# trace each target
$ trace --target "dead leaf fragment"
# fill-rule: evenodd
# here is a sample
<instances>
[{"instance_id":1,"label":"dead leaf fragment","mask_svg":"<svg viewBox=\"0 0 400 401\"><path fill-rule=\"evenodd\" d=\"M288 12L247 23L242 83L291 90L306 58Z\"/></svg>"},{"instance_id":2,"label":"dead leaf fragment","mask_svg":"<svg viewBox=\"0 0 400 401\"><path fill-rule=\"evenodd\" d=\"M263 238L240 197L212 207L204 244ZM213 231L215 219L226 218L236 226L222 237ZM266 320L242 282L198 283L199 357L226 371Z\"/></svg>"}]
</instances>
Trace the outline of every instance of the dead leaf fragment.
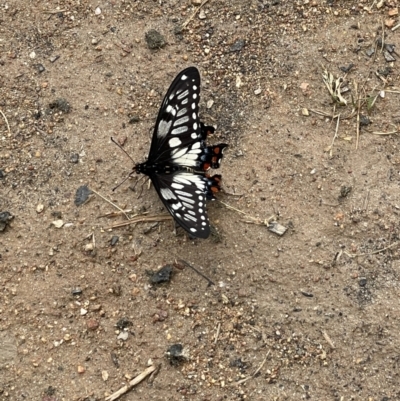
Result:
<instances>
[{"instance_id":1,"label":"dead leaf fragment","mask_svg":"<svg viewBox=\"0 0 400 401\"><path fill-rule=\"evenodd\" d=\"M102 377L103 381L107 381L109 377L109 375L107 371L103 370L102 373Z\"/></svg>"}]
</instances>

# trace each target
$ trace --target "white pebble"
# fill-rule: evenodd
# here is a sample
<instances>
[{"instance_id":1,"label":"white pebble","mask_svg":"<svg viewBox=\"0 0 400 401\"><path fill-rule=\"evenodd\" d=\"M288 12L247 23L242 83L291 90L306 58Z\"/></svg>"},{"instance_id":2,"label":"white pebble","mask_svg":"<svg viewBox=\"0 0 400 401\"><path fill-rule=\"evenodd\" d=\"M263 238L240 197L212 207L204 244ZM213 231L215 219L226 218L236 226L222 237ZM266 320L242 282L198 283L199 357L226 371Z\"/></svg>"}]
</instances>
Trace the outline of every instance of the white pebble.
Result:
<instances>
[{"instance_id":1,"label":"white pebble","mask_svg":"<svg viewBox=\"0 0 400 401\"><path fill-rule=\"evenodd\" d=\"M97 7L95 10L95 15L100 15L102 11L101 11L100 7Z\"/></svg>"},{"instance_id":2,"label":"white pebble","mask_svg":"<svg viewBox=\"0 0 400 401\"><path fill-rule=\"evenodd\" d=\"M36 58L36 54L33 50L29 55L29 56L31 59L35 59Z\"/></svg>"},{"instance_id":3,"label":"white pebble","mask_svg":"<svg viewBox=\"0 0 400 401\"><path fill-rule=\"evenodd\" d=\"M259 88L255 90L254 93L256 95L262 94L260 93L262 92L261 88Z\"/></svg>"}]
</instances>

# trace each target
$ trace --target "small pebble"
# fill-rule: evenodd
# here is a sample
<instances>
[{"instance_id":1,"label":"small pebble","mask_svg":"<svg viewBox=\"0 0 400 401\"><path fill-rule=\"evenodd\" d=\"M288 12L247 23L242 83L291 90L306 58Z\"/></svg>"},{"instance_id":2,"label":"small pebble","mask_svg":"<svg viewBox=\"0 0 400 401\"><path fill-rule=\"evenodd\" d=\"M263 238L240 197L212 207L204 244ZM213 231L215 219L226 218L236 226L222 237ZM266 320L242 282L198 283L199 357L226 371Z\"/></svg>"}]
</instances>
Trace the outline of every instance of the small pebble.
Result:
<instances>
[{"instance_id":1,"label":"small pebble","mask_svg":"<svg viewBox=\"0 0 400 401\"><path fill-rule=\"evenodd\" d=\"M254 93L256 95L262 94L260 93L262 92L261 88L259 88L255 90Z\"/></svg>"},{"instance_id":2,"label":"small pebble","mask_svg":"<svg viewBox=\"0 0 400 401\"><path fill-rule=\"evenodd\" d=\"M35 59L36 58L36 54L33 50L29 55L29 56L31 59Z\"/></svg>"},{"instance_id":3,"label":"small pebble","mask_svg":"<svg viewBox=\"0 0 400 401\"><path fill-rule=\"evenodd\" d=\"M95 15L100 15L102 11L101 11L100 7L97 7L95 10Z\"/></svg>"},{"instance_id":4,"label":"small pebble","mask_svg":"<svg viewBox=\"0 0 400 401\"><path fill-rule=\"evenodd\" d=\"M206 19L206 15L203 9L201 9L199 13L199 19L203 20Z\"/></svg>"},{"instance_id":5,"label":"small pebble","mask_svg":"<svg viewBox=\"0 0 400 401\"><path fill-rule=\"evenodd\" d=\"M126 341L128 339L129 335L128 331L122 331L117 337L117 339L124 341Z\"/></svg>"}]
</instances>

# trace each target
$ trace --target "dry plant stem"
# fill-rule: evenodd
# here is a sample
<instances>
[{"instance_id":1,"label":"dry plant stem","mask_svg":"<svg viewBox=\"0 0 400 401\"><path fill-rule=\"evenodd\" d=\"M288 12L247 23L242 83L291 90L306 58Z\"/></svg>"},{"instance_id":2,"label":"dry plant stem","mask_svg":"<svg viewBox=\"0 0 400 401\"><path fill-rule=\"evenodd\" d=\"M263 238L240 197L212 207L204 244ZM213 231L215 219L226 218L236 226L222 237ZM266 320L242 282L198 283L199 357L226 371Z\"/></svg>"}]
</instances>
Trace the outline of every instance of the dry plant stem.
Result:
<instances>
[{"instance_id":1,"label":"dry plant stem","mask_svg":"<svg viewBox=\"0 0 400 401\"><path fill-rule=\"evenodd\" d=\"M367 256L377 254L385 251L399 244L399 242L396 242L382 249L377 250L369 253L355 254L351 254L347 252L344 253L351 258L353 258L361 256Z\"/></svg>"},{"instance_id":2,"label":"dry plant stem","mask_svg":"<svg viewBox=\"0 0 400 401\"><path fill-rule=\"evenodd\" d=\"M133 218L128 221L123 222L114 224L114 225L107 227L106 230L123 227L128 225L137 223L142 222L157 222L161 221L172 220L172 217L169 215L165 215L145 216L141 215Z\"/></svg>"},{"instance_id":3,"label":"dry plant stem","mask_svg":"<svg viewBox=\"0 0 400 401\"><path fill-rule=\"evenodd\" d=\"M270 354L270 351L268 351L268 352L264 359L260 365L254 372L254 373L246 378L242 379L235 383L233 385L237 386L244 383L245 382L255 377L260 370L261 370L265 363L269 354Z\"/></svg>"},{"instance_id":4,"label":"dry plant stem","mask_svg":"<svg viewBox=\"0 0 400 401\"><path fill-rule=\"evenodd\" d=\"M218 323L217 330L215 337L214 344L216 344L218 340L220 332L221 327L221 323Z\"/></svg>"},{"instance_id":5,"label":"dry plant stem","mask_svg":"<svg viewBox=\"0 0 400 401\"><path fill-rule=\"evenodd\" d=\"M7 127L7 129L10 136L11 134L10 127L6 116L5 115L1 109L0 112L4 119L6 123Z\"/></svg>"},{"instance_id":6,"label":"dry plant stem","mask_svg":"<svg viewBox=\"0 0 400 401\"><path fill-rule=\"evenodd\" d=\"M322 331L322 333L325 339L328 343L332 349L335 349L336 348L333 342L330 338L328 334L324 331Z\"/></svg>"},{"instance_id":7,"label":"dry plant stem","mask_svg":"<svg viewBox=\"0 0 400 401\"><path fill-rule=\"evenodd\" d=\"M199 11L209 0L204 0L191 16L187 21L182 24L182 28L186 28L186 27L190 22L196 15Z\"/></svg>"},{"instance_id":8,"label":"dry plant stem","mask_svg":"<svg viewBox=\"0 0 400 401\"><path fill-rule=\"evenodd\" d=\"M105 401L113 401L117 399L122 395L125 394L142 381L149 375L157 369L157 365L153 365L148 368L144 370L144 371L129 382L128 384L109 396L105 398Z\"/></svg>"},{"instance_id":9,"label":"dry plant stem","mask_svg":"<svg viewBox=\"0 0 400 401\"><path fill-rule=\"evenodd\" d=\"M357 115L356 138L356 151L358 148L359 142L359 138L360 130L359 132L360 126L360 106L361 108L360 94L358 90L358 84L355 80L355 88L357 96Z\"/></svg>"},{"instance_id":10,"label":"dry plant stem","mask_svg":"<svg viewBox=\"0 0 400 401\"><path fill-rule=\"evenodd\" d=\"M390 135L399 134L400 132L399 130L394 130L396 131L388 132L372 132L372 134L377 135Z\"/></svg>"},{"instance_id":11,"label":"dry plant stem","mask_svg":"<svg viewBox=\"0 0 400 401\"><path fill-rule=\"evenodd\" d=\"M227 208L235 211L239 213L249 217L246 213L234 207L229 205L224 202L219 200L219 204L220 203L223 205Z\"/></svg>"},{"instance_id":12,"label":"dry plant stem","mask_svg":"<svg viewBox=\"0 0 400 401\"><path fill-rule=\"evenodd\" d=\"M122 213L124 214L128 221L130 219L126 213L125 213L123 209L122 209L112 202L96 191L92 189L91 190L91 191L113 206L117 209Z\"/></svg>"},{"instance_id":13,"label":"dry plant stem","mask_svg":"<svg viewBox=\"0 0 400 401\"><path fill-rule=\"evenodd\" d=\"M215 283L210 279L193 266L191 265L187 262L181 259L177 259L176 261L190 268L202 277L207 281L209 286L213 285L214 287L215 285Z\"/></svg>"},{"instance_id":14,"label":"dry plant stem","mask_svg":"<svg viewBox=\"0 0 400 401\"><path fill-rule=\"evenodd\" d=\"M330 148L331 148L329 154L331 158L333 154L333 146L335 141L337 137L339 127L340 119L340 114L337 115L337 120L335 132Z\"/></svg>"}]
</instances>

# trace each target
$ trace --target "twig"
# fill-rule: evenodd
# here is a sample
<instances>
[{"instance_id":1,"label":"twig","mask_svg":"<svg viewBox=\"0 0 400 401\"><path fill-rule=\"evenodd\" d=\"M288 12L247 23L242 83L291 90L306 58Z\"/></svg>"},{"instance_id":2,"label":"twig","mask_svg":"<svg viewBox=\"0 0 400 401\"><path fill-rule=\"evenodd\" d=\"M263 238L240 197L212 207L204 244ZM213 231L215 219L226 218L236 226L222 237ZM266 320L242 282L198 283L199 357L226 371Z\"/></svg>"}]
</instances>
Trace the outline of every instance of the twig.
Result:
<instances>
[{"instance_id":1,"label":"twig","mask_svg":"<svg viewBox=\"0 0 400 401\"><path fill-rule=\"evenodd\" d=\"M45 14L55 14L62 13L68 11L65 9L62 9L58 10L52 10L44 11Z\"/></svg>"},{"instance_id":2,"label":"twig","mask_svg":"<svg viewBox=\"0 0 400 401\"><path fill-rule=\"evenodd\" d=\"M113 401L117 399L122 395L125 394L142 381L149 375L157 369L157 365L153 365L146 369L140 374L133 379L126 385L114 393L104 399L107 401Z\"/></svg>"},{"instance_id":3,"label":"twig","mask_svg":"<svg viewBox=\"0 0 400 401\"><path fill-rule=\"evenodd\" d=\"M92 192L99 196L104 200L109 203L117 209L122 213L124 214L127 219L127 220L131 220L130 219L123 209L122 209L114 203L99 193L92 189L91 190Z\"/></svg>"},{"instance_id":4,"label":"twig","mask_svg":"<svg viewBox=\"0 0 400 401\"><path fill-rule=\"evenodd\" d=\"M360 95L358 92L358 84L356 83L357 102L357 117L356 136L356 151L358 148L359 143L360 127L360 110L361 106Z\"/></svg>"},{"instance_id":5,"label":"twig","mask_svg":"<svg viewBox=\"0 0 400 401\"><path fill-rule=\"evenodd\" d=\"M332 157L333 153L333 151L332 151L335 140L337 137L339 127L340 119L340 114L338 114L337 117L337 122L334 136L331 143L330 148L329 156Z\"/></svg>"},{"instance_id":6,"label":"twig","mask_svg":"<svg viewBox=\"0 0 400 401\"><path fill-rule=\"evenodd\" d=\"M187 21L182 24L182 28L186 28L187 25L191 22L198 12L209 0L204 0L191 16Z\"/></svg>"},{"instance_id":7,"label":"twig","mask_svg":"<svg viewBox=\"0 0 400 401\"><path fill-rule=\"evenodd\" d=\"M117 223L106 228L106 230L123 227L128 225L137 223L142 222L154 222L170 220L173 218L169 215L165 215L145 216L141 215L132 218L128 221Z\"/></svg>"},{"instance_id":8,"label":"twig","mask_svg":"<svg viewBox=\"0 0 400 401\"><path fill-rule=\"evenodd\" d=\"M324 331L322 331L322 333L325 339L331 347L333 349L335 349L336 348L333 342L330 338L328 334Z\"/></svg>"},{"instance_id":9,"label":"twig","mask_svg":"<svg viewBox=\"0 0 400 401\"><path fill-rule=\"evenodd\" d=\"M10 128L7 118L1 109L0 108L0 113L1 113L6 123L9 135L10 137L11 133Z\"/></svg>"},{"instance_id":10,"label":"twig","mask_svg":"<svg viewBox=\"0 0 400 401\"><path fill-rule=\"evenodd\" d=\"M221 327L221 323L218 323L217 330L215 337L214 344L216 344L217 343L220 332Z\"/></svg>"},{"instance_id":11,"label":"twig","mask_svg":"<svg viewBox=\"0 0 400 401\"><path fill-rule=\"evenodd\" d=\"M215 287L215 283L210 279L193 266L191 265L187 262L181 259L179 259L176 261L185 265L193 270L207 281L209 286L214 285Z\"/></svg>"},{"instance_id":12,"label":"twig","mask_svg":"<svg viewBox=\"0 0 400 401\"><path fill-rule=\"evenodd\" d=\"M375 131L371 132L372 134L377 135L388 135L399 134L400 132L399 130L394 130L396 131L388 132L377 132Z\"/></svg>"},{"instance_id":13,"label":"twig","mask_svg":"<svg viewBox=\"0 0 400 401\"><path fill-rule=\"evenodd\" d=\"M261 370L265 363L270 352L269 350L268 352L264 359L260 365L254 372L254 373L246 378L242 379L235 383L233 385L237 386L244 383L245 382L255 377L260 370Z\"/></svg>"},{"instance_id":14,"label":"twig","mask_svg":"<svg viewBox=\"0 0 400 401\"><path fill-rule=\"evenodd\" d=\"M384 248L368 253L355 254L351 254L347 252L344 252L345 254L351 258L353 258L361 256L367 256L377 254L385 251L389 249L398 244L400 243L398 242L396 242Z\"/></svg>"}]
</instances>

